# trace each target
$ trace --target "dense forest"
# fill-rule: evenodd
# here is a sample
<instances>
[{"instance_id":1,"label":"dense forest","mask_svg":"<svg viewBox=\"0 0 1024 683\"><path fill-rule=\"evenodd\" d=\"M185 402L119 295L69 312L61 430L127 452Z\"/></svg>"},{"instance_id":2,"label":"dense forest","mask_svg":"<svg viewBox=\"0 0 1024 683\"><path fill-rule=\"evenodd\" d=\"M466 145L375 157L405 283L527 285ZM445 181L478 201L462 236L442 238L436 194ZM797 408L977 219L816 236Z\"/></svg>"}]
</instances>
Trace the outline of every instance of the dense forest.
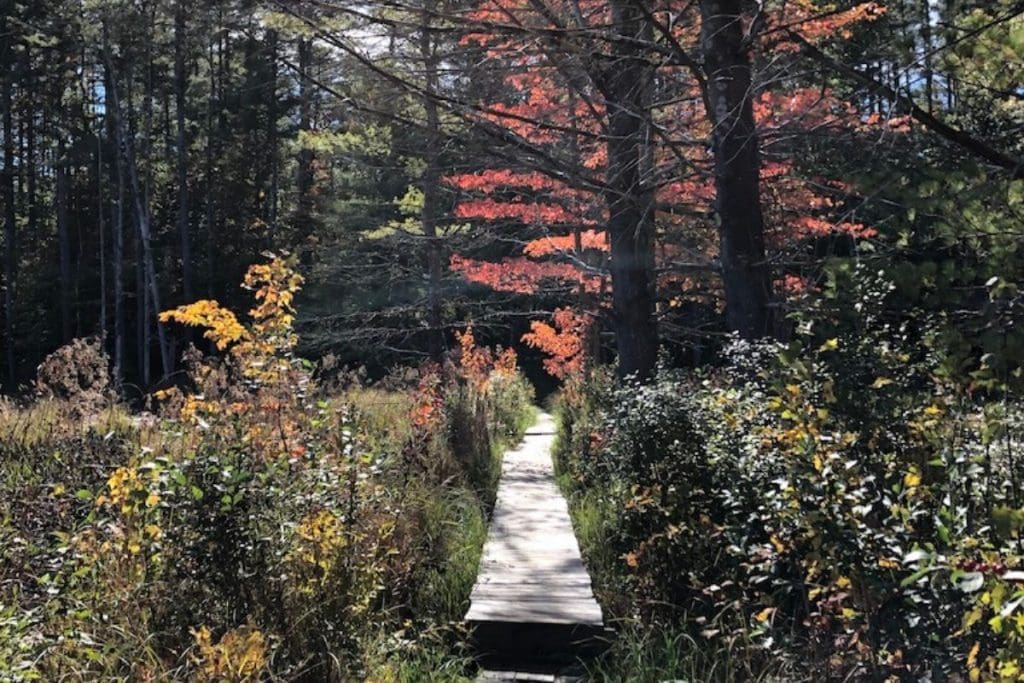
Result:
<instances>
[{"instance_id":1,"label":"dense forest","mask_svg":"<svg viewBox=\"0 0 1024 683\"><path fill-rule=\"evenodd\" d=\"M922 264L957 272L941 294L962 298L947 309L973 308L970 289L1012 272L1020 110L1017 9L1013 3L913 2L843 6L794 1L750 15L754 31L728 22L747 6L592 4L533 6L514 4L183 2L9 3L3 14L4 387L15 393L46 354L75 337L101 336L118 380L143 391L173 377L182 351L193 338L156 320L159 311L202 298L234 304L244 270L268 250L292 252L308 281L300 314L304 353L376 369L441 353L451 342L451 331L471 319L487 337L515 344L531 323L593 328L593 350L616 348L624 371L650 372L660 343L680 363L711 359L725 331L788 338L793 327L787 316L807 291L821 289L829 263L897 265L903 280L928 280ZM701 34L701 12L725 23Z\"/></svg>"},{"instance_id":2,"label":"dense forest","mask_svg":"<svg viewBox=\"0 0 1024 683\"><path fill-rule=\"evenodd\" d=\"M473 674L461 620L493 501L502 450L523 435L539 395L560 420L556 466L601 604L619 637L586 674L596 680L1018 680L1024 677L1024 525L1022 281L1024 264L1024 3L1017 0L206 0L0 0L1 225L0 434L0 680L460 680Z\"/></svg>"}]
</instances>

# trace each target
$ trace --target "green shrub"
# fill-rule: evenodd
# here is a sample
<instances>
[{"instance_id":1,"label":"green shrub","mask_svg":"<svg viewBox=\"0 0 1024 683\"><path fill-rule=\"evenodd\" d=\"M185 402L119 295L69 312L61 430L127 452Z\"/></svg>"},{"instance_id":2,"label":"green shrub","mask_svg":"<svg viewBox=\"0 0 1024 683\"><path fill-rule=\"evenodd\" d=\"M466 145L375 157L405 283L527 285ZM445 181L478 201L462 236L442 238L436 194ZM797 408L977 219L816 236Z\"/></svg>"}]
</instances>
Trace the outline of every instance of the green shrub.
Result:
<instances>
[{"instance_id":1,"label":"green shrub","mask_svg":"<svg viewBox=\"0 0 1024 683\"><path fill-rule=\"evenodd\" d=\"M1024 410L1008 396L979 391L976 371L959 380L941 370L943 361L910 335L897 336L882 326L874 331L816 340L805 336L790 344L734 344L725 367L703 372L661 372L648 386L611 389L600 376L593 387L575 387L562 398L559 462L582 544L602 599L618 615L679 633L714 650L725 643L753 649L743 657L809 679L963 676L979 680L1011 680L1024 658L1024 594L1018 577L1024 577L1019 540L1024 521L1020 463L1014 452ZM643 647L665 648L644 633Z\"/></svg>"}]
</instances>

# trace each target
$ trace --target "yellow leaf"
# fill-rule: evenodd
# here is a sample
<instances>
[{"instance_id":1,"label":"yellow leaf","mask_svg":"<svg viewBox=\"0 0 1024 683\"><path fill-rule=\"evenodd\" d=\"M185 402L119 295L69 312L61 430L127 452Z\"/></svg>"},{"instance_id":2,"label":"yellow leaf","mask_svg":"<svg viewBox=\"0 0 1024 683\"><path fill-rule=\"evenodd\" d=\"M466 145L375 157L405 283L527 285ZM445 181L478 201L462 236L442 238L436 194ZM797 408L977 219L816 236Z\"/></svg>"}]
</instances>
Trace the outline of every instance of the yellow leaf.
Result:
<instances>
[{"instance_id":1,"label":"yellow leaf","mask_svg":"<svg viewBox=\"0 0 1024 683\"><path fill-rule=\"evenodd\" d=\"M877 377L871 386L875 389L880 389L886 386L890 385L894 383L891 379L884 377Z\"/></svg>"},{"instance_id":2,"label":"yellow leaf","mask_svg":"<svg viewBox=\"0 0 1024 683\"><path fill-rule=\"evenodd\" d=\"M836 586L841 589L845 589L850 587L851 581L849 577L845 576L841 576L836 579Z\"/></svg>"},{"instance_id":3,"label":"yellow leaf","mask_svg":"<svg viewBox=\"0 0 1024 683\"><path fill-rule=\"evenodd\" d=\"M980 649L980 642L975 642L970 650L968 655L967 662L968 667L974 668Z\"/></svg>"},{"instance_id":4,"label":"yellow leaf","mask_svg":"<svg viewBox=\"0 0 1024 683\"><path fill-rule=\"evenodd\" d=\"M792 396L796 397L800 396L801 392L801 387L796 384L791 384L786 386L786 391L792 395Z\"/></svg>"},{"instance_id":5,"label":"yellow leaf","mask_svg":"<svg viewBox=\"0 0 1024 683\"><path fill-rule=\"evenodd\" d=\"M837 338L832 338L823 343L819 349L819 352L830 351L838 349L839 343Z\"/></svg>"},{"instance_id":6,"label":"yellow leaf","mask_svg":"<svg viewBox=\"0 0 1024 683\"><path fill-rule=\"evenodd\" d=\"M919 473L914 470L912 470L906 474L904 478L904 484L906 488L913 488L919 486L921 482L921 477Z\"/></svg>"},{"instance_id":7,"label":"yellow leaf","mask_svg":"<svg viewBox=\"0 0 1024 683\"><path fill-rule=\"evenodd\" d=\"M755 620L761 623L768 621L772 615L777 609L773 607L769 607L762 610L755 615Z\"/></svg>"}]
</instances>

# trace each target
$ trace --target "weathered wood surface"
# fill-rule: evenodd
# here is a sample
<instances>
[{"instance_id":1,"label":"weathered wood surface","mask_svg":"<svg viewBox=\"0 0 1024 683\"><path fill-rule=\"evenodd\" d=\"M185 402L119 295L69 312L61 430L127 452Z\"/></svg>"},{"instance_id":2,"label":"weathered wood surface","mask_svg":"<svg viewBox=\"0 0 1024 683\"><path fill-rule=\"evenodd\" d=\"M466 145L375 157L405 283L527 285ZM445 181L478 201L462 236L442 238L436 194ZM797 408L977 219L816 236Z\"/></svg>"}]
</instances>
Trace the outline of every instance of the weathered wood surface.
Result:
<instances>
[{"instance_id":1,"label":"weathered wood surface","mask_svg":"<svg viewBox=\"0 0 1024 683\"><path fill-rule=\"evenodd\" d=\"M519 447L505 454L496 503L466 621L479 627L496 624L523 625L529 624L600 628L603 624L601 610L593 594L590 577L584 565L570 519L567 504L555 482L551 456L555 427L551 415L541 414Z\"/></svg>"}]
</instances>

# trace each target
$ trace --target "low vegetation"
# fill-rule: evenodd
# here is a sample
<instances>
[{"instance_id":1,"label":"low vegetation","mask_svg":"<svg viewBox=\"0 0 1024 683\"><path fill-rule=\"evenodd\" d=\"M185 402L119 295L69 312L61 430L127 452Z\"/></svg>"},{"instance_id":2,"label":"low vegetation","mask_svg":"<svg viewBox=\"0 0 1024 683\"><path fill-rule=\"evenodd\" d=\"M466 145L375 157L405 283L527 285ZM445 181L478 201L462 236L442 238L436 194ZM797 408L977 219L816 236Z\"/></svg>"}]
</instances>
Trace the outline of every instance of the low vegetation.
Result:
<instances>
[{"instance_id":1,"label":"low vegetation","mask_svg":"<svg viewBox=\"0 0 1024 683\"><path fill-rule=\"evenodd\" d=\"M814 313L818 326L802 325L792 342L734 342L719 366L688 371L663 369L649 385L618 385L603 369L594 369L570 382L560 398L559 470L602 602L625 634L596 672L610 680L985 680L1018 680L1024 673L1024 574L1020 431L1024 407L1018 402L1013 344L983 348L984 336L965 344L955 325L934 317L915 319L893 290L866 277L846 294L862 303ZM993 281L992 303L1003 296ZM908 322L892 324L894 310Z\"/></svg>"},{"instance_id":2,"label":"low vegetation","mask_svg":"<svg viewBox=\"0 0 1024 683\"><path fill-rule=\"evenodd\" d=\"M471 329L460 336L461 352L446 364L393 375L370 387L348 375L327 372L295 357L292 299L302 282L282 259L252 268L245 281L257 301L247 324L213 302L201 302L167 313L164 318L203 328L208 341L223 353L213 358L191 352L187 384L160 393L151 413L134 414L113 398L92 370L108 365L97 345L81 342L48 360L34 401L0 403L0 680L375 680L386 681L461 680L469 673L458 627L479 561L502 445L516 439L532 416L532 391L517 372L514 354L477 347ZM82 402L70 380L87 378L85 390L95 402Z\"/></svg>"}]
</instances>

